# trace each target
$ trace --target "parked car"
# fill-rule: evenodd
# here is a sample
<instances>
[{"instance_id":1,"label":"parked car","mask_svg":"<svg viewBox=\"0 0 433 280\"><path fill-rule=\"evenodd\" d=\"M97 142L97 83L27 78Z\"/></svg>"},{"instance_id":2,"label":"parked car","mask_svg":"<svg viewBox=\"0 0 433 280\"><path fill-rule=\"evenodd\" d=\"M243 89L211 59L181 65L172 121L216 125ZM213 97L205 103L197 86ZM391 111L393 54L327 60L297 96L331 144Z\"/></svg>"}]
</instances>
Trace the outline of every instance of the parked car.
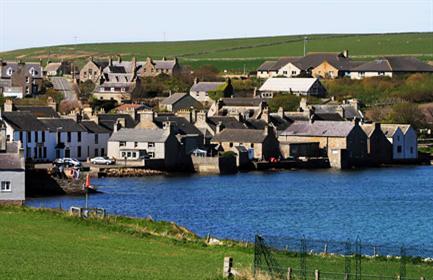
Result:
<instances>
[{"instance_id":1,"label":"parked car","mask_svg":"<svg viewBox=\"0 0 433 280\"><path fill-rule=\"evenodd\" d=\"M77 167L81 167L82 165L80 161L74 158L63 158L63 162L65 165Z\"/></svg>"},{"instance_id":2,"label":"parked car","mask_svg":"<svg viewBox=\"0 0 433 280\"><path fill-rule=\"evenodd\" d=\"M110 157L96 157L94 158L93 158L89 161L93 164L108 165L114 164L115 162L115 160L113 159L108 158Z\"/></svg>"}]
</instances>

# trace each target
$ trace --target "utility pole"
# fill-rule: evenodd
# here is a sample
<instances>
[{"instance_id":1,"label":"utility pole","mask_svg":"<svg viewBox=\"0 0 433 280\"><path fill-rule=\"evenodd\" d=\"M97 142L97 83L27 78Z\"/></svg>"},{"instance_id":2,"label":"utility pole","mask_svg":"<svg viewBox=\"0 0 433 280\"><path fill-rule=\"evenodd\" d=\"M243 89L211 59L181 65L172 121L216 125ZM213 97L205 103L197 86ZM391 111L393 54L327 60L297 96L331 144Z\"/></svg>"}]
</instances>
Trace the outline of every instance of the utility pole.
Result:
<instances>
[{"instance_id":1,"label":"utility pole","mask_svg":"<svg viewBox=\"0 0 433 280\"><path fill-rule=\"evenodd\" d=\"M306 45L308 38L306 35L304 38L304 52L303 54L305 57L306 53Z\"/></svg>"}]
</instances>

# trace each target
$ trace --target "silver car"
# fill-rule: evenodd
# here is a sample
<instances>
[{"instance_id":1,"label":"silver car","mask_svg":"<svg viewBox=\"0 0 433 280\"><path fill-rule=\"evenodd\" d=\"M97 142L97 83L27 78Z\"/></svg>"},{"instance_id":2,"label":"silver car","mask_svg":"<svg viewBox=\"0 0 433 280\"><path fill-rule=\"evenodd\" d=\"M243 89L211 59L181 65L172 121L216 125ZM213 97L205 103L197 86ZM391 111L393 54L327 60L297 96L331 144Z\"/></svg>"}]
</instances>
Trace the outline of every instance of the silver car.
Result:
<instances>
[{"instance_id":1,"label":"silver car","mask_svg":"<svg viewBox=\"0 0 433 280\"><path fill-rule=\"evenodd\" d=\"M102 165L111 165L115 163L115 160L111 159L107 157L96 157L94 158L93 158L89 161L93 164Z\"/></svg>"}]
</instances>

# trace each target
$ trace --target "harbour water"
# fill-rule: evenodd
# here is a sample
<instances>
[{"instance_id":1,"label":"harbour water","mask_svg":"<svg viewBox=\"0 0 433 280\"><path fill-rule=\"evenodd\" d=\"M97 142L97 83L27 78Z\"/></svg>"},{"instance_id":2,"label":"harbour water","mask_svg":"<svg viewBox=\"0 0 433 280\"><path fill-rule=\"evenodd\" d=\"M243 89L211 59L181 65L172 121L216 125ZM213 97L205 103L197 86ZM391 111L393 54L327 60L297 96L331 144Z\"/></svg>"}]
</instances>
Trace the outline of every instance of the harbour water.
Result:
<instances>
[{"instance_id":1,"label":"harbour water","mask_svg":"<svg viewBox=\"0 0 433 280\"><path fill-rule=\"evenodd\" d=\"M154 219L173 221L188 228L202 236L209 233L215 237L251 241L256 233L278 236L299 236L304 235L309 238L337 240L355 239L358 235L364 242L390 243L433 246L433 167L427 166L399 167L350 171L316 170L304 170L277 172L253 172L224 176L202 176L198 175L180 176L159 176L136 178L109 178L95 179L91 181L104 193L90 196L89 203L91 207L103 207L111 214L145 217L150 216ZM55 207L84 206L84 197L72 196L29 199L25 204L36 207Z\"/></svg>"}]
</instances>

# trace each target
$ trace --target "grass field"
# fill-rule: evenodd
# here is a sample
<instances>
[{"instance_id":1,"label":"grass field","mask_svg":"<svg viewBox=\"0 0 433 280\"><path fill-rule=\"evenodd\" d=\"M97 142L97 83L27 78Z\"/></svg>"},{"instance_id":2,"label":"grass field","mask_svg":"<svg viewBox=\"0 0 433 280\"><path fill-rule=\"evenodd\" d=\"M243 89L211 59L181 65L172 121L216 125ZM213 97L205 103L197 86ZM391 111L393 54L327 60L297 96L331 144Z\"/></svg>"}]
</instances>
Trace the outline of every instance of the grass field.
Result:
<instances>
[{"instance_id":1,"label":"grass field","mask_svg":"<svg viewBox=\"0 0 433 280\"><path fill-rule=\"evenodd\" d=\"M150 220L116 217L111 217L106 220L83 220L68 216L62 212L51 210L41 210L29 208L0 207L0 274L3 279L221 279L223 256L233 256L236 269L250 270L253 259L252 245L247 246L226 240L224 246L208 246L198 237L184 228L165 222L155 222ZM323 272L329 271L339 272L344 270L344 258L336 256L308 256L307 261L308 270L319 269ZM391 275L385 272L399 271L399 260L383 260L371 259L363 261L362 274ZM428 279L433 278L433 266L422 263L407 263L407 276L413 278L424 276ZM299 267L299 257L275 256L283 267Z\"/></svg>"},{"instance_id":2,"label":"grass field","mask_svg":"<svg viewBox=\"0 0 433 280\"><path fill-rule=\"evenodd\" d=\"M243 70L244 66L249 70L253 70L266 59L275 58L283 56L294 56L303 54L303 41L304 35L295 35L293 36L283 36L252 38L192 41L164 42L111 43L85 44L47 47L18 50L0 53L0 57L7 59L13 59L20 58L26 61L44 59L58 60L62 58L77 60L80 64L89 56L107 56L119 54L126 59L136 56L141 61L148 56L157 57L179 57L182 63L191 65L195 67L205 64L213 64L221 70ZM383 55L413 55L427 60L433 57L433 33L393 33L391 34L338 34L308 35L307 50L311 52L323 51L328 52L348 49L353 57L359 59L365 59Z\"/></svg>"}]
</instances>

